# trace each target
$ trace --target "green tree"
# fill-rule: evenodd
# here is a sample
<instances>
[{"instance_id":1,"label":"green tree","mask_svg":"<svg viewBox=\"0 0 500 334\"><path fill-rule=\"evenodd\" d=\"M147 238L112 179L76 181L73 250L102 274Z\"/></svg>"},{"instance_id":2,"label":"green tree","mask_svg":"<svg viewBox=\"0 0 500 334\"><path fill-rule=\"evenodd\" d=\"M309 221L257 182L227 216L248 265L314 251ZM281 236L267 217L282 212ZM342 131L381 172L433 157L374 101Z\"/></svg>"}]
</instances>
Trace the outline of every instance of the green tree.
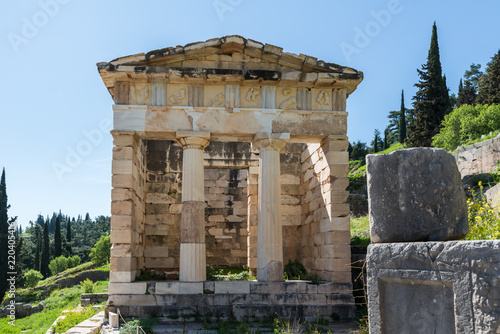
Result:
<instances>
[{"instance_id":1,"label":"green tree","mask_svg":"<svg viewBox=\"0 0 500 334\"><path fill-rule=\"evenodd\" d=\"M404 101L404 90L402 90L401 99L401 105L399 114L398 127L398 139L401 144L404 144L405 141L407 136L407 131L406 126L407 128L406 119L406 111Z\"/></svg>"},{"instance_id":2,"label":"green tree","mask_svg":"<svg viewBox=\"0 0 500 334\"><path fill-rule=\"evenodd\" d=\"M63 256L59 256L55 258L49 263L49 268L53 276L67 269L68 267L68 259Z\"/></svg>"},{"instance_id":3,"label":"green tree","mask_svg":"<svg viewBox=\"0 0 500 334\"><path fill-rule=\"evenodd\" d=\"M362 142L358 140L355 144L354 142L352 146L352 150L350 154L350 160L360 160L364 161L365 157L368 153L367 144Z\"/></svg>"},{"instance_id":4,"label":"green tree","mask_svg":"<svg viewBox=\"0 0 500 334\"><path fill-rule=\"evenodd\" d=\"M477 99L477 103L482 104L500 104L500 48L497 53L493 56L491 61L487 65L485 70L485 74L481 77L479 89L479 93Z\"/></svg>"},{"instance_id":5,"label":"green tree","mask_svg":"<svg viewBox=\"0 0 500 334\"><path fill-rule=\"evenodd\" d=\"M50 251L49 227L49 221L46 221L44 225L43 240L43 249L41 263L40 268L41 266L41 272L44 277L48 277L50 273L49 273Z\"/></svg>"},{"instance_id":6,"label":"green tree","mask_svg":"<svg viewBox=\"0 0 500 334\"><path fill-rule=\"evenodd\" d=\"M54 240L54 245L55 249L54 256L56 258L62 255L62 250L61 231L61 225L59 215L56 219L55 225Z\"/></svg>"},{"instance_id":7,"label":"green tree","mask_svg":"<svg viewBox=\"0 0 500 334\"><path fill-rule=\"evenodd\" d=\"M42 241L41 243L42 238L41 237L41 232L37 237L36 241L36 245L34 263L34 269L38 271L40 270L40 257L41 247ZM40 227L38 226L37 226L38 228Z\"/></svg>"},{"instance_id":8,"label":"green tree","mask_svg":"<svg viewBox=\"0 0 500 334\"><path fill-rule=\"evenodd\" d=\"M490 105L463 105L455 110L444 118L442 130L433 138L433 146L443 148L450 151L454 150L460 145L466 144L471 141L481 137L484 134L500 129L500 105L496 104Z\"/></svg>"},{"instance_id":9,"label":"green tree","mask_svg":"<svg viewBox=\"0 0 500 334\"><path fill-rule=\"evenodd\" d=\"M419 83L415 84L418 90L413 98L414 116L408 128L408 135L407 142L410 147L431 147L432 139L439 131L444 116L450 111L450 102L448 90L445 79L442 75L442 71L439 53L439 49L437 32L437 28L434 21L432 32L430 48L428 54L427 63L423 65L421 70L417 70L420 77Z\"/></svg>"},{"instance_id":10,"label":"green tree","mask_svg":"<svg viewBox=\"0 0 500 334\"><path fill-rule=\"evenodd\" d=\"M0 181L0 299L3 299L4 294L7 290L7 281L8 263L7 259L8 253L8 224L9 226L8 217L8 205L6 189L6 185L5 168L3 170Z\"/></svg>"},{"instance_id":11,"label":"green tree","mask_svg":"<svg viewBox=\"0 0 500 334\"><path fill-rule=\"evenodd\" d=\"M475 105L477 96L475 88L473 86L472 82L467 80L465 82L465 86L463 86L462 79L460 79L459 89L457 101L456 106L458 108L463 105L467 104L471 105Z\"/></svg>"},{"instance_id":12,"label":"green tree","mask_svg":"<svg viewBox=\"0 0 500 334\"><path fill-rule=\"evenodd\" d=\"M464 78L466 79L465 82L469 82L472 87L473 87L476 94L477 94L479 87L480 81L483 74L483 73L484 72L480 71L481 65L472 63L474 64L470 65L470 69L465 71Z\"/></svg>"},{"instance_id":13,"label":"green tree","mask_svg":"<svg viewBox=\"0 0 500 334\"><path fill-rule=\"evenodd\" d=\"M72 250L71 239L72 241L71 234L71 221L68 216L66 228L66 239L67 243L66 246L68 254L70 255L72 254Z\"/></svg>"},{"instance_id":14,"label":"green tree","mask_svg":"<svg viewBox=\"0 0 500 334\"><path fill-rule=\"evenodd\" d=\"M110 250L112 245L110 242L110 236L102 236L92 249L90 255L90 257L93 263L99 266L108 263L110 259Z\"/></svg>"},{"instance_id":15,"label":"green tree","mask_svg":"<svg viewBox=\"0 0 500 334\"><path fill-rule=\"evenodd\" d=\"M382 143L380 135L380 131L377 129L375 129L374 134L374 138L371 144L373 148L373 153L375 153L379 152L381 147L383 143Z\"/></svg>"},{"instance_id":16,"label":"green tree","mask_svg":"<svg viewBox=\"0 0 500 334\"><path fill-rule=\"evenodd\" d=\"M24 274L26 286L31 288L36 286L38 283L43 277L43 276L39 271L31 269L32 270L30 270Z\"/></svg>"}]
</instances>

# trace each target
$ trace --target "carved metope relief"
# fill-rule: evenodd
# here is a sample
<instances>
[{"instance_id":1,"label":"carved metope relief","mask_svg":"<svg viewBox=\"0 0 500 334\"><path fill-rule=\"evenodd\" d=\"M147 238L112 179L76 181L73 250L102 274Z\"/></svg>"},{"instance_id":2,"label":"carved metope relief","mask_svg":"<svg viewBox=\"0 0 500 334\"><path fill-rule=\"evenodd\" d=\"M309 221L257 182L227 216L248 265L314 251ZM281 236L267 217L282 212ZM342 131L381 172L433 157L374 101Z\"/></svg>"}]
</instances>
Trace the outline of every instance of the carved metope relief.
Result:
<instances>
[{"instance_id":1,"label":"carved metope relief","mask_svg":"<svg viewBox=\"0 0 500 334\"><path fill-rule=\"evenodd\" d=\"M239 108L240 104L240 86L238 85L226 85L225 88L225 106L229 108Z\"/></svg>"},{"instance_id":2,"label":"carved metope relief","mask_svg":"<svg viewBox=\"0 0 500 334\"><path fill-rule=\"evenodd\" d=\"M300 110L310 110L311 108L311 92L310 88L300 87L297 90L297 108Z\"/></svg>"},{"instance_id":3,"label":"carved metope relief","mask_svg":"<svg viewBox=\"0 0 500 334\"><path fill-rule=\"evenodd\" d=\"M192 84L188 86L188 104L189 106L198 107L202 107L203 105L203 85L199 84Z\"/></svg>"},{"instance_id":4,"label":"carved metope relief","mask_svg":"<svg viewBox=\"0 0 500 334\"><path fill-rule=\"evenodd\" d=\"M244 99L250 103L258 103L257 97L260 95L260 92L256 89L252 87L250 88L249 88Z\"/></svg>"},{"instance_id":5,"label":"carved metope relief","mask_svg":"<svg viewBox=\"0 0 500 334\"><path fill-rule=\"evenodd\" d=\"M222 93L218 93L216 96L209 100L208 107L224 107L225 105L225 101L224 94Z\"/></svg>"},{"instance_id":6,"label":"carved metope relief","mask_svg":"<svg viewBox=\"0 0 500 334\"><path fill-rule=\"evenodd\" d=\"M276 107L275 99L276 91L276 86L262 86L261 89L261 108L270 109L275 109Z\"/></svg>"},{"instance_id":7,"label":"carved metope relief","mask_svg":"<svg viewBox=\"0 0 500 334\"><path fill-rule=\"evenodd\" d=\"M186 93L186 89L182 88L173 92L173 94L169 96L169 100L172 104L177 105L181 105L185 99L187 94Z\"/></svg>"},{"instance_id":8,"label":"carved metope relief","mask_svg":"<svg viewBox=\"0 0 500 334\"><path fill-rule=\"evenodd\" d=\"M280 102L279 109L296 109L297 103L297 99L295 95L291 95L292 93L291 89L289 88L283 88L282 91L282 95L287 98L285 98L281 103Z\"/></svg>"},{"instance_id":9,"label":"carved metope relief","mask_svg":"<svg viewBox=\"0 0 500 334\"><path fill-rule=\"evenodd\" d=\"M318 94L316 98L316 103L318 103L320 105L326 106L330 105L330 99L327 93L327 91L323 90L321 90Z\"/></svg>"},{"instance_id":10,"label":"carved metope relief","mask_svg":"<svg viewBox=\"0 0 500 334\"><path fill-rule=\"evenodd\" d=\"M152 82L151 85L151 105L154 106L165 106L166 104L166 83L164 82Z\"/></svg>"},{"instance_id":11,"label":"carved metope relief","mask_svg":"<svg viewBox=\"0 0 500 334\"><path fill-rule=\"evenodd\" d=\"M147 105L150 101L150 84L146 83L133 83L130 88L130 104L135 105Z\"/></svg>"}]
</instances>

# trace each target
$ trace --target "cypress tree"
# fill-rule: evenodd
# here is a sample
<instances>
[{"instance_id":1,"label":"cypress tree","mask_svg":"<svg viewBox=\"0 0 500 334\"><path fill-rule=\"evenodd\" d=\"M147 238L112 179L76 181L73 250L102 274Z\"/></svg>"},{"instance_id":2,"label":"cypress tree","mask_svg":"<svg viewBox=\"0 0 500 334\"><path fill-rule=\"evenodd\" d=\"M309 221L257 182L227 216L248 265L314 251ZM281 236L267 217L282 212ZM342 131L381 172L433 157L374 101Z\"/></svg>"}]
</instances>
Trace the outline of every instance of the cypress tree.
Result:
<instances>
[{"instance_id":1,"label":"cypress tree","mask_svg":"<svg viewBox=\"0 0 500 334\"><path fill-rule=\"evenodd\" d=\"M471 105L475 105L476 103L477 95L474 87L472 82L468 80L465 81L465 88L462 83L462 79L460 79L458 98L456 107L458 108L459 107L466 104Z\"/></svg>"},{"instance_id":2,"label":"cypress tree","mask_svg":"<svg viewBox=\"0 0 500 334\"><path fill-rule=\"evenodd\" d=\"M374 138L372 142L373 152L376 153L380 151L380 147L379 143L381 142L380 136L380 132L377 128L374 132Z\"/></svg>"},{"instance_id":3,"label":"cypress tree","mask_svg":"<svg viewBox=\"0 0 500 334\"><path fill-rule=\"evenodd\" d=\"M42 257L40 266L41 268L41 272L44 277L46 277L50 276L49 271L49 267L48 267L50 260L50 250L49 229L49 222L44 223L43 242L43 246Z\"/></svg>"},{"instance_id":4,"label":"cypress tree","mask_svg":"<svg viewBox=\"0 0 500 334\"><path fill-rule=\"evenodd\" d=\"M71 235L71 222L69 218L69 216L67 222L66 231L67 251L70 256L72 253Z\"/></svg>"},{"instance_id":5,"label":"cypress tree","mask_svg":"<svg viewBox=\"0 0 500 334\"><path fill-rule=\"evenodd\" d=\"M9 272L8 267L8 262L7 258L8 254L8 225L9 225L7 212L8 208L7 201L6 185L5 172L4 168L0 180L0 295L2 299L7 289L7 272Z\"/></svg>"},{"instance_id":6,"label":"cypress tree","mask_svg":"<svg viewBox=\"0 0 500 334\"><path fill-rule=\"evenodd\" d=\"M412 147L430 147L432 142L432 137L438 133L445 115L450 112L450 101L446 84L445 79L442 75L437 33L437 28L434 21L432 32L430 48L428 54L427 63L422 65L422 69L417 71L420 77L419 81L415 86L419 89L413 98L414 114L412 121L408 127L408 134L407 143Z\"/></svg>"},{"instance_id":7,"label":"cypress tree","mask_svg":"<svg viewBox=\"0 0 500 334\"><path fill-rule=\"evenodd\" d=\"M34 270L40 271L40 254L41 242L41 238L39 237L36 242L35 258L34 261Z\"/></svg>"},{"instance_id":8,"label":"cypress tree","mask_svg":"<svg viewBox=\"0 0 500 334\"><path fill-rule=\"evenodd\" d=\"M487 65L485 70L485 74L481 78L479 88L479 93L477 99L477 103L482 104L500 104L500 48L497 53L493 56L491 61Z\"/></svg>"},{"instance_id":9,"label":"cypress tree","mask_svg":"<svg viewBox=\"0 0 500 334\"><path fill-rule=\"evenodd\" d=\"M55 247L54 258L58 257L62 255L62 250L61 231L60 217L59 215L56 219L55 225L54 242L55 245L53 246Z\"/></svg>"},{"instance_id":10,"label":"cypress tree","mask_svg":"<svg viewBox=\"0 0 500 334\"><path fill-rule=\"evenodd\" d=\"M402 90L401 99L401 105L398 123L398 128L399 142L403 145L405 141L407 136L406 125L406 111L404 103L404 90Z\"/></svg>"}]
</instances>

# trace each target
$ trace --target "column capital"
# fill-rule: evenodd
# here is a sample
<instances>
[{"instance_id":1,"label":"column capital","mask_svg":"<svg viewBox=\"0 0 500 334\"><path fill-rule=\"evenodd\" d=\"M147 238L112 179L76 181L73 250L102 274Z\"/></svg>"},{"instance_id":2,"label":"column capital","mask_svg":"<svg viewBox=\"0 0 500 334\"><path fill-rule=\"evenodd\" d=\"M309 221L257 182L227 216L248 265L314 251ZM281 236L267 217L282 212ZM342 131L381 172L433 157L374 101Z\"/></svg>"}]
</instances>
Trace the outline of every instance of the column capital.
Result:
<instances>
[{"instance_id":1,"label":"column capital","mask_svg":"<svg viewBox=\"0 0 500 334\"><path fill-rule=\"evenodd\" d=\"M190 148L194 148L203 150L209 144L210 140L210 132L206 131L177 131L176 134L176 139L178 144L184 149Z\"/></svg>"},{"instance_id":2,"label":"column capital","mask_svg":"<svg viewBox=\"0 0 500 334\"><path fill-rule=\"evenodd\" d=\"M290 139L290 133L262 133L258 132L260 133L256 133L252 141L252 147L258 149L259 151L265 149L273 149L279 151L286 145L286 141Z\"/></svg>"}]
</instances>

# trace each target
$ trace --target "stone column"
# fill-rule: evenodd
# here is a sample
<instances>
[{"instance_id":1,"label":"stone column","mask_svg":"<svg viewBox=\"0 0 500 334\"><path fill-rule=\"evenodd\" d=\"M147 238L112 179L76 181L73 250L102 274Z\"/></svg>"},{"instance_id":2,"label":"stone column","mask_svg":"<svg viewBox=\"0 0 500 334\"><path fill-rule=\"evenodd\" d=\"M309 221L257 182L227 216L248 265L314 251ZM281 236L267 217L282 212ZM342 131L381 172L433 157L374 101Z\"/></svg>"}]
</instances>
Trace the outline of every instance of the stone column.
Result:
<instances>
[{"instance_id":1,"label":"stone column","mask_svg":"<svg viewBox=\"0 0 500 334\"><path fill-rule=\"evenodd\" d=\"M206 280L206 256L204 219L205 215L204 176L204 169L203 150L209 144L210 136L210 132L198 131L181 131L176 133L176 139L183 149L182 195L181 231L179 280L186 282L200 282Z\"/></svg>"},{"instance_id":2,"label":"stone column","mask_svg":"<svg viewBox=\"0 0 500 334\"><path fill-rule=\"evenodd\" d=\"M289 134L279 134L257 133L254 138L252 146L259 150L259 169L258 192L258 226L257 241L258 245L257 256L257 277L258 281L269 282L276 282L283 281L283 248L281 218L281 198L280 175L280 151L286 144L285 140L289 139Z\"/></svg>"}]
</instances>

